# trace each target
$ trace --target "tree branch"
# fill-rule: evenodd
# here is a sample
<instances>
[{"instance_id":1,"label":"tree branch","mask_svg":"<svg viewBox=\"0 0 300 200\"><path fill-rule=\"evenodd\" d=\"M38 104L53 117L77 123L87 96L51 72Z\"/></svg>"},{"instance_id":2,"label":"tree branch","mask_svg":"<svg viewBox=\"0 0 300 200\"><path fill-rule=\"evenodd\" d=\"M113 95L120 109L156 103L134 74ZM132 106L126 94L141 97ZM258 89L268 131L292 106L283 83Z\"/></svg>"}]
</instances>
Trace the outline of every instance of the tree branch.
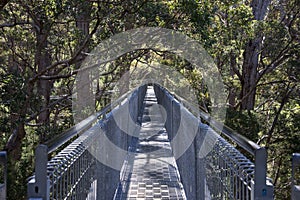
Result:
<instances>
[{"instance_id":1,"label":"tree branch","mask_svg":"<svg viewBox=\"0 0 300 200\"><path fill-rule=\"evenodd\" d=\"M5 5L9 3L9 0L0 0L0 10L2 10L3 9Z\"/></svg>"},{"instance_id":2,"label":"tree branch","mask_svg":"<svg viewBox=\"0 0 300 200\"><path fill-rule=\"evenodd\" d=\"M271 139L276 126L279 119L279 116L281 112L282 111L284 106L288 100L288 99L290 95L293 91L293 89L297 86L295 85L291 88L290 89L290 85L289 83L286 89L286 92L280 104L280 106L276 113L276 115L273 121L270 129L267 134L268 135L266 143L266 146L267 148L270 143Z\"/></svg>"},{"instance_id":3,"label":"tree branch","mask_svg":"<svg viewBox=\"0 0 300 200\"><path fill-rule=\"evenodd\" d=\"M239 70L236 66L231 66L233 70L233 71L238 77L240 81L242 80L242 76Z\"/></svg>"},{"instance_id":4,"label":"tree branch","mask_svg":"<svg viewBox=\"0 0 300 200\"><path fill-rule=\"evenodd\" d=\"M28 22L16 22L12 23L8 23L0 24L0 28L5 28L14 27L20 25L26 25L31 23Z\"/></svg>"},{"instance_id":5,"label":"tree branch","mask_svg":"<svg viewBox=\"0 0 300 200\"><path fill-rule=\"evenodd\" d=\"M258 73L258 80L259 80L266 74L271 72L277 67L281 64L288 58L291 56L288 54L287 54L290 49L289 48L290 45L292 41L291 39L290 42L281 50L277 56L271 63Z\"/></svg>"},{"instance_id":6,"label":"tree branch","mask_svg":"<svg viewBox=\"0 0 300 200\"><path fill-rule=\"evenodd\" d=\"M69 59L61 61L59 61L47 67L43 70L38 73L32 78L28 81L33 82L34 82L39 79L39 77L43 75L47 72L53 69L58 66L63 65L66 67L71 65L75 63L82 52L83 48L84 50L86 46L90 39L97 30L99 25L100 25L100 19L98 19L95 26L94 27L90 34L85 38L83 43L77 50L73 56Z\"/></svg>"}]
</instances>

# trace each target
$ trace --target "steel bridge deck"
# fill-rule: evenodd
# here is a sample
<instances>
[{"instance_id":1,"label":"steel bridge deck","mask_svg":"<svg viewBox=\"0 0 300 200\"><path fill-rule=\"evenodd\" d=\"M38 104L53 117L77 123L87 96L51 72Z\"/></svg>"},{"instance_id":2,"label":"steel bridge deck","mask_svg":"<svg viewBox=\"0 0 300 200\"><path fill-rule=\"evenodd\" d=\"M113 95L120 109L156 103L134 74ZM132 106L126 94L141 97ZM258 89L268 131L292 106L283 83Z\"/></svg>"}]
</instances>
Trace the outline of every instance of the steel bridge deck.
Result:
<instances>
[{"instance_id":1,"label":"steel bridge deck","mask_svg":"<svg viewBox=\"0 0 300 200\"><path fill-rule=\"evenodd\" d=\"M135 151L128 153L128 157L124 163L121 173L121 180L119 186L116 191L114 199L117 200L123 200L128 199L132 200L136 199L169 199L173 200L182 199L182 200L186 199L182 183L181 183L179 174L175 159L173 155L169 139L166 131L164 127L165 118L160 106L157 104L157 100L154 93L153 87L149 86L144 101L144 110L140 132L138 141L136 145Z\"/></svg>"}]
</instances>

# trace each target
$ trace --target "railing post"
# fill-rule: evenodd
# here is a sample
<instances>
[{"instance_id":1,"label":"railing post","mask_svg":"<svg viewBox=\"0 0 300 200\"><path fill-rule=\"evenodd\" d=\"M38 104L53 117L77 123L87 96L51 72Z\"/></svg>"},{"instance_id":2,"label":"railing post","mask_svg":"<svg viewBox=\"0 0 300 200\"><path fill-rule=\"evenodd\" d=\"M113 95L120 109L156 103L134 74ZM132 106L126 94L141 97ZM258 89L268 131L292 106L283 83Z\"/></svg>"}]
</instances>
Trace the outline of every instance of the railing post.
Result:
<instances>
[{"instance_id":1,"label":"railing post","mask_svg":"<svg viewBox=\"0 0 300 200\"><path fill-rule=\"evenodd\" d=\"M50 182L47 175L47 171L48 153L48 147L45 145L40 145L36 148L35 157L35 176L30 179L32 180L29 180L28 185L27 191L28 197L29 200L49 200L49 192Z\"/></svg>"},{"instance_id":2,"label":"railing post","mask_svg":"<svg viewBox=\"0 0 300 200\"><path fill-rule=\"evenodd\" d=\"M253 180L251 186L252 196L251 194L252 200L269 200L273 199L273 188L272 184L268 184L267 179L267 153L266 149L262 147L262 148L257 149L255 152L255 162L254 179L254 183Z\"/></svg>"},{"instance_id":3,"label":"railing post","mask_svg":"<svg viewBox=\"0 0 300 200\"><path fill-rule=\"evenodd\" d=\"M291 190L291 198L292 200L296 200L300 199L300 185L296 185L295 175L296 171L296 170L300 165L300 153L293 153L292 158L292 173L291 188L292 192Z\"/></svg>"},{"instance_id":4,"label":"railing post","mask_svg":"<svg viewBox=\"0 0 300 200\"><path fill-rule=\"evenodd\" d=\"M206 199L206 196L209 196L209 194L206 194L207 190L206 175L206 168L207 160L206 162L207 156L208 155L204 155L202 151L201 153L201 148L204 144L205 146L205 138L208 133L208 126L203 124L200 122L198 127L198 131L196 136L194 146L195 144L196 160L196 172L197 176L196 185L196 195L197 199Z\"/></svg>"},{"instance_id":5,"label":"railing post","mask_svg":"<svg viewBox=\"0 0 300 200\"><path fill-rule=\"evenodd\" d=\"M3 173L2 178L3 176L3 180L0 179L0 199L2 200L6 200L7 183L7 153L5 151L1 151L0 154L0 166L2 166Z\"/></svg>"},{"instance_id":6,"label":"railing post","mask_svg":"<svg viewBox=\"0 0 300 200\"><path fill-rule=\"evenodd\" d=\"M170 127L169 139L173 139L176 134L174 130L175 130L174 125L174 100L173 98L169 101L171 101L170 108L169 107L170 116L171 118L169 127ZM166 113L168 113L168 109L167 111L168 108L166 108ZM166 118L166 120L168 116L167 114Z\"/></svg>"}]
</instances>

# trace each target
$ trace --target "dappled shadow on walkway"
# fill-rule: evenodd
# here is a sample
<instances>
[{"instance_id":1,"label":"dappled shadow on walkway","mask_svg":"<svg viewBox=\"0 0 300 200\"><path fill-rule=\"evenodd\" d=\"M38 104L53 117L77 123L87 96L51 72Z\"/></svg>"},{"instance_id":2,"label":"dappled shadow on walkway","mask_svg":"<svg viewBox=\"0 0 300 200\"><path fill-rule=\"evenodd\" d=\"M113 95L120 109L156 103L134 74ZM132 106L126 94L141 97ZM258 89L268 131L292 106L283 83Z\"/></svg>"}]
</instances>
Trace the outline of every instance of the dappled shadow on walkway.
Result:
<instances>
[{"instance_id":1,"label":"dappled shadow on walkway","mask_svg":"<svg viewBox=\"0 0 300 200\"><path fill-rule=\"evenodd\" d=\"M180 178L167 133L164 127L165 120L155 98L153 87L149 86L147 92L144 103L144 110L139 138L136 145L135 152L129 152L121 173L121 180L115 195L115 200L136 199L186 199L182 184Z\"/></svg>"}]
</instances>

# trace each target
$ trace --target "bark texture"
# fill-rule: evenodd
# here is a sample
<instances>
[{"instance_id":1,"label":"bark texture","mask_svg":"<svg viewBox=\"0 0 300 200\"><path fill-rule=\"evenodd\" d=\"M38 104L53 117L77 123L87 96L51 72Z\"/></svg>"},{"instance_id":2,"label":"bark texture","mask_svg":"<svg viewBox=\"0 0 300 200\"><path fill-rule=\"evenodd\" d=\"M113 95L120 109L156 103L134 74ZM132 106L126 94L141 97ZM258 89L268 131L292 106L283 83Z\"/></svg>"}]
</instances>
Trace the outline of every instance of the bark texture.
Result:
<instances>
[{"instance_id":1,"label":"bark texture","mask_svg":"<svg viewBox=\"0 0 300 200\"><path fill-rule=\"evenodd\" d=\"M244 59L242 67L242 81L241 102L241 110L253 110L255 104L256 86L258 78L258 72L259 56L263 39L262 33L259 30L256 34L255 38L251 39L248 43L245 48L244 55ZM267 10L271 0L253 0L251 4L254 20L260 21L264 20L267 14Z\"/></svg>"}]
</instances>

